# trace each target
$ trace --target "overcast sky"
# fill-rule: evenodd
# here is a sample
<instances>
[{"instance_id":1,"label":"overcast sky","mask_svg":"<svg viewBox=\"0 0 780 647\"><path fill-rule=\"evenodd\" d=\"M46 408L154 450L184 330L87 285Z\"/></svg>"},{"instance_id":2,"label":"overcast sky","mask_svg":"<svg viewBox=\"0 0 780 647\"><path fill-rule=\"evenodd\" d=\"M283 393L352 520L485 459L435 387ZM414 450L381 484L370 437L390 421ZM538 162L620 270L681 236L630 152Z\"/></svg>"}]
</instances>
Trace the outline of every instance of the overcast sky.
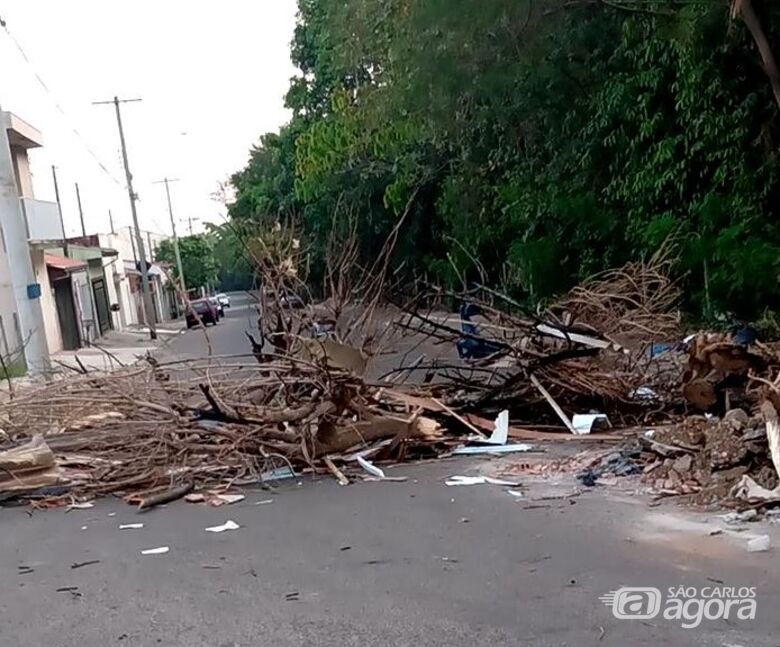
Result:
<instances>
[{"instance_id":1,"label":"overcast sky","mask_svg":"<svg viewBox=\"0 0 780 647\"><path fill-rule=\"evenodd\" d=\"M79 181L89 233L109 231L108 212L111 208L117 227L131 223L113 106L93 106L91 102L119 97L142 98L143 102L123 104L122 109L142 228L171 233L163 185L152 184L165 176L182 180L171 186L178 231L185 233L188 217L218 222L223 208L209 197L219 184L246 163L250 149L262 133L278 129L289 117L282 100L294 70L289 58L296 8L295 0L0 0L0 15L33 64L27 64L6 32L0 28L0 105L42 130L45 147L31 152L36 198L54 200L50 166L56 164L68 235L81 233L73 183ZM111 174L104 173L72 129L76 129ZM34 76L37 71L52 93L47 94ZM56 101L63 107L66 118L56 109Z\"/></svg>"}]
</instances>

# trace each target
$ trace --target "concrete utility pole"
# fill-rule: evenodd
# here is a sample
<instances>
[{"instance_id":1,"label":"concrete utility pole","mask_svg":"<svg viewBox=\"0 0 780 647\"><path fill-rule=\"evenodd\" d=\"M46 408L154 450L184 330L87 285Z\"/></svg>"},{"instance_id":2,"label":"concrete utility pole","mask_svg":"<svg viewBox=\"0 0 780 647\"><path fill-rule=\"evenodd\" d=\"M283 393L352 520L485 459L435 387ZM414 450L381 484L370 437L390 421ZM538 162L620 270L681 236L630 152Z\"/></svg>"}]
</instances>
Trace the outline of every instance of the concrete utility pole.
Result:
<instances>
[{"instance_id":1,"label":"concrete utility pole","mask_svg":"<svg viewBox=\"0 0 780 647\"><path fill-rule=\"evenodd\" d=\"M156 341L157 335L154 317L155 310L152 301L148 269L143 241L139 226L136 205L136 195L133 189L132 180L132 175L130 171L126 146L121 116L120 103L135 102L141 101L141 99L131 99L121 100L116 96L110 101L94 102L95 105L101 105L114 104L122 151L123 161L135 232L136 244L140 261L143 299L143 313L150 332L150 338Z\"/></svg>"},{"instance_id":2,"label":"concrete utility pole","mask_svg":"<svg viewBox=\"0 0 780 647\"><path fill-rule=\"evenodd\" d=\"M52 164L52 171L55 193L56 200L61 228L62 235L63 251L64 256L68 257L69 250L67 238L64 224L64 220L62 212L56 171L56 167Z\"/></svg>"},{"instance_id":3,"label":"concrete utility pole","mask_svg":"<svg viewBox=\"0 0 780 647\"><path fill-rule=\"evenodd\" d=\"M78 206L80 218L82 234L82 237L86 238L86 232L83 212L81 199L80 194L79 185L77 181L75 184L75 188Z\"/></svg>"},{"instance_id":4,"label":"concrete utility pole","mask_svg":"<svg viewBox=\"0 0 780 647\"><path fill-rule=\"evenodd\" d=\"M194 235L193 228L193 224L194 220L196 222L200 220L201 219L197 218L193 219L190 215L188 218L188 223L189 235L192 236Z\"/></svg>"},{"instance_id":5,"label":"concrete utility pole","mask_svg":"<svg viewBox=\"0 0 780 647\"><path fill-rule=\"evenodd\" d=\"M115 230L113 218L111 210L109 208L108 213L108 214L110 225L110 232L113 236L116 233Z\"/></svg>"},{"instance_id":6,"label":"concrete utility pole","mask_svg":"<svg viewBox=\"0 0 780 647\"><path fill-rule=\"evenodd\" d=\"M166 177L162 180L154 183L157 184L163 183L165 186L168 208L172 229L175 256L179 278L181 292L186 294L186 285L181 258L172 205L169 186L170 183L180 181L177 179L170 179Z\"/></svg>"}]
</instances>

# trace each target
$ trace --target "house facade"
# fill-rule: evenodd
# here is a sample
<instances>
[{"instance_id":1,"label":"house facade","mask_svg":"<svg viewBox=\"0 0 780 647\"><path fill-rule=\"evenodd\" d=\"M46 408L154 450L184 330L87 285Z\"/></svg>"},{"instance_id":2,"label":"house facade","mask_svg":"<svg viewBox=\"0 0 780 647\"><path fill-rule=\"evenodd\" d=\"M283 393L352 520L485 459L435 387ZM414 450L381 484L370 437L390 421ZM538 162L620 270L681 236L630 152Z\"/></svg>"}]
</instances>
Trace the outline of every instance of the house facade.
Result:
<instances>
[{"instance_id":1,"label":"house facade","mask_svg":"<svg viewBox=\"0 0 780 647\"><path fill-rule=\"evenodd\" d=\"M58 205L34 199L29 165L28 150L42 146L42 137L39 131L11 113L0 111L0 353L4 367L0 365L0 372L15 374L47 370L50 366L50 346L46 332L50 332L54 340L57 336L56 322L49 316L44 316L44 309L50 302L49 284L44 256L47 245L62 239Z\"/></svg>"},{"instance_id":2,"label":"house facade","mask_svg":"<svg viewBox=\"0 0 780 647\"><path fill-rule=\"evenodd\" d=\"M15 115L0 110L0 377L48 370L51 365L51 355L63 350L74 350L91 343L110 331L144 324L149 316L158 324L175 315L176 305L166 271L158 263L150 263L149 272L153 311L146 314L141 293L140 267L133 228L124 227L114 232L66 239L58 204L35 199L28 151L43 146L41 133ZM153 259L160 244L167 236L143 230L142 235L148 261Z\"/></svg>"},{"instance_id":3,"label":"house facade","mask_svg":"<svg viewBox=\"0 0 780 647\"><path fill-rule=\"evenodd\" d=\"M132 325L142 325L146 323L141 287L141 270L133 227L120 227L114 233L98 235L101 245L114 249L118 252L117 261L107 261L105 269L107 274L111 299L118 306L114 311L115 324L121 328ZM158 324L172 317L175 311L175 296L170 289L170 283L168 275L160 264L151 261L156 255L156 251L162 241L167 240L168 236L143 229L140 233L143 241L145 254L149 268L149 277L153 308L152 316Z\"/></svg>"}]
</instances>

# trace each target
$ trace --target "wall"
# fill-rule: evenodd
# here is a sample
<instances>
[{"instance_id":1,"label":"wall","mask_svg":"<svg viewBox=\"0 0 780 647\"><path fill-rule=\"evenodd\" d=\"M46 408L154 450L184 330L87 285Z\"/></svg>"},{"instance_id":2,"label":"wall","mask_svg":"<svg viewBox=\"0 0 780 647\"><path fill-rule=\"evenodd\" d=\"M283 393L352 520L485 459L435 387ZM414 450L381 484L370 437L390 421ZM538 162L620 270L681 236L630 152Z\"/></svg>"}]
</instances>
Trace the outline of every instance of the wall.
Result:
<instances>
[{"instance_id":1,"label":"wall","mask_svg":"<svg viewBox=\"0 0 780 647\"><path fill-rule=\"evenodd\" d=\"M118 257L104 258L103 262L108 288L109 299L111 304L118 304L120 308L119 312L112 312L112 318L115 329L119 330L128 326L138 324L138 319L134 302L131 293L130 280L126 273L125 260L133 261L132 249L128 241L118 234L99 234L99 243L103 247L114 249L119 253Z\"/></svg>"},{"instance_id":2,"label":"wall","mask_svg":"<svg viewBox=\"0 0 780 647\"><path fill-rule=\"evenodd\" d=\"M63 340L57 310L53 286L50 281L49 276L44 260L44 254L42 250L32 250L31 256L37 280L41 287L41 294L40 301L42 312L48 349L50 354L55 353L63 349Z\"/></svg>"},{"instance_id":3,"label":"wall","mask_svg":"<svg viewBox=\"0 0 780 647\"><path fill-rule=\"evenodd\" d=\"M19 197L29 198L33 198L33 187L28 155L26 150L18 146L10 146L14 172L16 177L16 184Z\"/></svg>"},{"instance_id":4,"label":"wall","mask_svg":"<svg viewBox=\"0 0 780 647\"><path fill-rule=\"evenodd\" d=\"M39 371L50 368L49 356L40 299L29 299L26 286L37 282L33 269L27 237L26 224L17 192L17 184L13 168L7 131L4 127L0 127L0 224L2 224L6 245L8 273L13 289L21 335L25 345L25 353L28 370ZM4 325L9 336L9 327L4 318Z\"/></svg>"},{"instance_id":5,"label":"wall","mask_svg":"<svg viewBox=\"0 0 780 647\"><path fill-rule=\"evenodd\" d=\"M127 270L134 271L138 258L133 227L121 227L113 233L99 235L100 245L117 251L119 255L117 261L112 263L113 259L104 259L104 265L111 303L119 303L120 313L112 313L114 325L118 330L121 326L138 325L141 320L140 313L141 294L136 291L136 277L130 275ZM151 269L150 274L150 281L153 291L155 309L160 322L170 317L170 309L165 298L164 289L167 280L165 276L155 277L157 269ZM169 236L147 231L141 231L147 262L151 263L150 247L155 250L163 240L167 240ZM119 277L119 292L117 292L114 281Z\"/></svg>"},{"instance_id":6,"label":"wall","mask_svg":"<svg viewBox=\"0 0 780 647\"><path fill-rule=\"evenodd\" d=\"M13 332L13 319L17 312L15 295L11 278L8 256L6 250L4 232L0 221L0 351L6 359L9 352L13 351L17 346Z\"/></svg>"}]
</instances>

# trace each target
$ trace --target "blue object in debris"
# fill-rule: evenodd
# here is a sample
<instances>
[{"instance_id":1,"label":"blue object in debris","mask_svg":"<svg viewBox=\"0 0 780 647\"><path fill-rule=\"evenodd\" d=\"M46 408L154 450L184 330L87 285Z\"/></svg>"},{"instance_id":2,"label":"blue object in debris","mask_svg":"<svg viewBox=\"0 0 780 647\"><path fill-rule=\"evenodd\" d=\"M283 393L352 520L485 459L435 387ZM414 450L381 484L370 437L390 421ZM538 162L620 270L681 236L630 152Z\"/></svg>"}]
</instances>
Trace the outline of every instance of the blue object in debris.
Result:
<instances>
[{"instance_id":1,"label":"blue object in debris","mask_svg":"<svg viewBox=\"0 0 780 647\"><path fill-rule=\"evenodd\" d=\"M489 356L499 351L500 347L491 341L475 338L480 336L480 332L478 326L471 321L471 317L478 315L480 311L479 307L472 303L464 303L459 307L459 313L461 321L461 329L468 337L465 336L458 340L456 345L460 359L481 359Z\"/></svg>"},{"instance_id":2,"label":"blue object in debris","mask_svg":"<svg viewBox=\"0 0 780 647\"><path fill-rule=\"evenodd\" d=\"M674 350L676 344L668 343L651 343L649 348L649 352L650 358L654 358L667 352Z\"/></svg>"},{"instance_id":3,"label":"blue object in debris","mask_svg":"<svg viewBox=\"0 0 780 647\"><path fill-rule=\"evenodd\" d=\"M757 340L757 334L754 328L747 324L736 326L732 329L732 340L734 344L740 345L746 347L754 345Z\"/></svg>"}]
</instances>

